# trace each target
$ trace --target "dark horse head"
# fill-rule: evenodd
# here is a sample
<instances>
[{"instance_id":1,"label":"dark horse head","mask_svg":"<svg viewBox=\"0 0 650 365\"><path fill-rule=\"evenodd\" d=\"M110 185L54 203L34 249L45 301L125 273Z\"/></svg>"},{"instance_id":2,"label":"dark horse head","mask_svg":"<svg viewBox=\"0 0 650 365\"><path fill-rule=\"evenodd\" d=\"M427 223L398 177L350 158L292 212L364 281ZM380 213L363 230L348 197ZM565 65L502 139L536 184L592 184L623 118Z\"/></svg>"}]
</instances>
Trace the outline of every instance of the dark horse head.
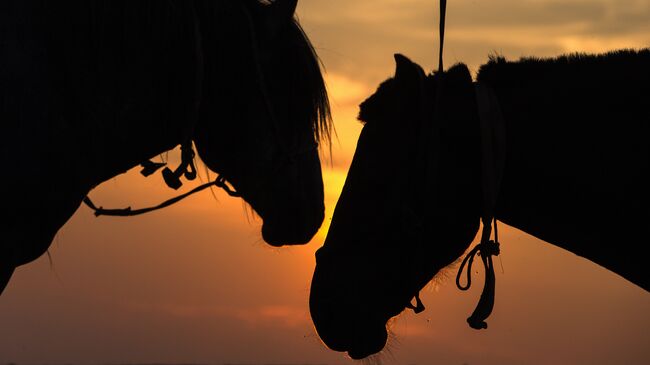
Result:
<instances>
[{"instance_id":1,"label":"dark horse head","mask_svg":"<svg viewBox=\"0 0 650 365\"><path fill-rule=\"evenodd\" d=\"M201 19L209 19L209 23L202 24L207 86L200 120L194 138L200 156L207 166L228 180L263 220L262 234L265 241L274 246L307 243L319 228L324 217L323 185L318 150L318 141L329 138L331 120L327 95L317 56L307 37L294 17L297 0L278 0L267 4L254 0L246 0L242 8L236 1L229 5L233 11L208 8L199 10Z\"/></svg>"},{"instance_id":2,"label":"dark horse head","mask_svg":"<svg viewBox=\"0 0 650 365\"><path fill-rule=\"evenodd\" d=\"M347 351L351 358L360 359L382 350L387 340L387 321L411 306L414 297L438 272L461 256L475 235L479 225L480 207L480 184L479 125L477 117L471 76L464 65L456 65L447 72L427 76L420 67L403 56L396 55L396 75L382 83L374 94L361 104L359 118L364 124L342 194L337 204L325 244L316 254L317 263L312 283L310 301L311 315L318 333L327 346L336 351Z\"/></svg>"},{"instance_id":3,"label":"dark horse head","mask_svg":"<svg viewBox=\"0 0 650 365\"><path fill-rule=\"evenodd\" d=\"M331 119L327 94L317 54L294 16L297 0L227 0L109 1L95 0L52 2L37 0L11 0L0 12L0 120L7 121L5 134L15 136L2 147L0 160L15 178L2 180L0 190L16 192L4 203L11 216L3 226L7 239L0 241L0 293L16 267L31 262L46 252L58 230L67 222L91 188L181 144L188 152L192 141L205 165L230 183L263 219L262 239L274 246L307 243L321 226L324 215L324 198L318 144L329 139ZM48 189L42 194L30 195L46 180Z\"/></svg>"}]
</instances>

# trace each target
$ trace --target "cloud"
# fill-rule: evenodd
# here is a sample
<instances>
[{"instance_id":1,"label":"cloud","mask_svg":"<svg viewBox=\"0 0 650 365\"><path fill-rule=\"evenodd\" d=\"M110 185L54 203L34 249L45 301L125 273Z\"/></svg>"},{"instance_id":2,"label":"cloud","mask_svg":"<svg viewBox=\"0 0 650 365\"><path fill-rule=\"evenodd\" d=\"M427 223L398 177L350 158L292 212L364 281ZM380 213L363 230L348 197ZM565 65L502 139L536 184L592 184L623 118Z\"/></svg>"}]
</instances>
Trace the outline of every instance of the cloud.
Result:
<instances>
[{"instance_id":1,"label":"cloud","mask_svg":"<svg viewBox=\"0 0 650 365\"><path fill-rule=\"evenodd\" d=\"M203 305L168 303L143 303L132 302L123 304L123 307L128 310L138 312L157 313L160 315L185 319L192 319L201 321L218 319L228 319L236 321L243 325L251 327L269 326L289 328L295 328L309 325L310 321L309 315L304 308L295 307L284 305L267 305L248 307L237 307L221 305Z\"/></svg>"},{"instance_id":2,"label":"cloud","mask_svg":"<svg viewBox=\"0 0 650 365\"><path fill-rule=\"evenodd\" d=\"M331 102L336 106L353 106L355 109L359 102L367 97L371 91L370 87L362 82L358 81L340 73L331 73L327 75L327 84Z\"/></svg>"},{"instance_id":3,"label":"cloud","mask_svg":"<svg viewBox=\"0 0 650 365\"><path fill-rule=\"evenodd\" d=\"M544 57L579 51L596 53L621 48L639 48L650 46L650 3L646 0L494 0L489 2L476 0L461 0L448 3L445 61L447 65L461 61L476 69L487 60L488 54L496 51L509 58L524 56L537 56ZM403 52L428 70L436 66L438 13L437 3L426 0L378 0L373 2L359 1L317 1L301 3L300 13L303 21L308 27L329 70L375 86L392 73L392 53Z\"/></svg>"}]
</instances>

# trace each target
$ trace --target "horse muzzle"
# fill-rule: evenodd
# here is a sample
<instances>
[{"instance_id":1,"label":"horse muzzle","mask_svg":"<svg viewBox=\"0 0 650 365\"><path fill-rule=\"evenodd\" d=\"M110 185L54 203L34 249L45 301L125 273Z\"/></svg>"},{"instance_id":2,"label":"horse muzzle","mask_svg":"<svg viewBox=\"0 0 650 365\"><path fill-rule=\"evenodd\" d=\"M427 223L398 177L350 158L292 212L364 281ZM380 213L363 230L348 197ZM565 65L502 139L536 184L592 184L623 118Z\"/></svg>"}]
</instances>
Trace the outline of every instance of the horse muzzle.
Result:
<instances>
[{"instance_id":1,"label":"horse muzzle","mask_svg":"<svg viewBox=\"0 0 650 365\"><path fill-rule=\"evenodd\" d=\"M271 216L263 217L262 234L264 241L273 246L278 247L289 245L300 245L308 243L314 236L322 224L324 217L324 204L319 208L310 209L308 212L299 212L287 211L283 214L276 216Z\"/></svg>"},{"instance_id":2,"label":"horse muzzle","mask_svg":"<svg viewBox=\"0 0 650 365\"><path fill-rule=\"evenodd\" d=\"M376 310L384 307L375 305L372 293L366 292L354 276L346 268L352 262L337 262L342 265L332 265L326 261L326 251L322 247L317 254L317 263L312 282L310 294L310 312L316 331L326 346L335 351L346 352L353 359L361 359L379 352L385 347L388 337L386 326L387 320L398 313L392 310Z\"/></svg>"}]
</instances>

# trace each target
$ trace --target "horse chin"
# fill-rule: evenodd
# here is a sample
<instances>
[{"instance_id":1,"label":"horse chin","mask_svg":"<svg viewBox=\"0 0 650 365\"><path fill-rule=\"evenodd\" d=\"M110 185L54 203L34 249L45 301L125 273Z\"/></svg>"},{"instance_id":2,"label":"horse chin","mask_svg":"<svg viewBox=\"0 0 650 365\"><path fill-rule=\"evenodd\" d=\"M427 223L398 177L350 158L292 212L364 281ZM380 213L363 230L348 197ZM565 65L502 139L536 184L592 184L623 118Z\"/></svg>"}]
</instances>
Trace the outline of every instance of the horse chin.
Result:
<instances>
[{"instance_id":1,"label":"horse chin","mask_svg":"<svg viewBox=\"0 0 650 365\"><path fill-rule=\"evenodd\" d=\"M268 228L268 225L264 224L262 228L262 237L265 242L272 246L277 247L287 246L294 245L300 245L305 244L310 241L313 235L292 233L292 234L283 233L279 233L271 228Z\"/></svg>"},{"instance_id":2,"label":"horse chin","mask_svg":"<svg viewBox=\"0 0 650 365\"><path fill-rule=\"evenodd\" d=\"M325 345L335 351L347 353L349 357L356 360L365 358L382 351L386 344L388 336L386 327L389 320L403 311L407 302L407 298L400 294L392 298L387 298L383 295L387 292L381 288L369 288L364 284L363 275L367 274L373 276L382 274L363 269L359 272L355 271L359 266L358 256L353 255L337 255L338 260L335 265L331 260L334 251L329 247L323 247L316 253L317 263L312 281L309 300L311 317L318 335ZM389 291L393 288L383 288Z\"/></svg>"},{"instance_id":3,"label":"horse chin","mask_svg":"<svg viewBox=\"0 0 650 365\"><path fill-rule=\"evenodd\" d=\"M348 356L355 360L360 360L380 352L385 348L388 338L388 332L386 328L387 321L379 320L365 320L353 319L346 323L339 323L339 328L330 334L327 329L321 326L319 334L324 343L332 350L340 352L347 352Z\"/></svg>"},{"instance_id":4,"label":"horse chin","mask_svg":"<svg viewBox=\"0 0 650 365\"><path fill-rule=\"evenodd\" d=\"M263 240L272 246L277 247L292 245L302 245L308 243L314 236L322 223L322 218L315 217L312 221L308 223L282 224L272 223L267 220L264 221L261 232Z\"/></svg>"},{"instance_id":5,"label":"horse chin","mask_svg":"<svg viewBox=\"0 0 650 365\"><path fill-rule=\"evenodd\" d=\"M382 321L371 323L366 323L357 327L356 336L352 340L347 350L348 356L355 360L360 360L378 353L382 351L386 345L388 338L388 332L386 328L386 322Z\"/></svg>"}]
</instances>

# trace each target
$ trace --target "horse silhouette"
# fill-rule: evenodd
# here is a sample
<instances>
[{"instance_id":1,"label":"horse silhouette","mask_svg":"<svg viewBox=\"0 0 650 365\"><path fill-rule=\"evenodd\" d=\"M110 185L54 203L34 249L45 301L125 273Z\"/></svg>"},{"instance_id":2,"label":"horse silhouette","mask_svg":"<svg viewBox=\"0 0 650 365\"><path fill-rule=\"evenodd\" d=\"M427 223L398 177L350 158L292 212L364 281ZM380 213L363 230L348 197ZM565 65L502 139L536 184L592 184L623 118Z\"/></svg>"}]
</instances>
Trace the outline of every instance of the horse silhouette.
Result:
<instances>
[{"instance_id":1,"label":"horse silhouette","mask_svg":"<svg viewBox=\"0 0 650 365\"><path fill-rule=\"evenodd\" d=\"M360 105L359 119L365 124L323 248L318 249L310 297L310 310L317 332L327 346L359 360L383 349L387 339L386 322L407 308L422 310L417 293L441 270L463 255L478 231L484 207L482 134L476 87L466 66L459 63L443 73L426 74L420 66L397 54L395 76L383 82L374 94ZM505 132L503 140L504 164L494 212L498 220L598 264L648 291L650 287L646 258L637 251L647 239L649 197L650 135L650 49L617 51L598 55L574 54L551 59L523 59L512 63L496 56L480 68L476 79L479 87L491 89L501 113ZM410 303L415 295L419 307Z\"/></svg>"},{"instance_id":2,"label":"horse silhouette","mask_svg":"<svg viewBox=\"0 0 650 365\"><path fill-rule=\"evenodd\" d=\"M90 190L99 184L179 145L183 145L187 168L167 171L174 178L194 175L192 141L206 166L219 174L222 187L232 186L263 220L262 237L270 245L304 244L314 236L324 217L324 202L318 143L329 138L331 119L328 99L318 58L311 44L294 16L297 0L279 0L272 2L229 0L160 1L152 0L68 0L64 1L12 0L0 4L0 115L4 139L1 147L3 211L0 221L0 293L16 267L33 261L46 251L56 233L74 213Z\"/></svg>"}]
</instances>

